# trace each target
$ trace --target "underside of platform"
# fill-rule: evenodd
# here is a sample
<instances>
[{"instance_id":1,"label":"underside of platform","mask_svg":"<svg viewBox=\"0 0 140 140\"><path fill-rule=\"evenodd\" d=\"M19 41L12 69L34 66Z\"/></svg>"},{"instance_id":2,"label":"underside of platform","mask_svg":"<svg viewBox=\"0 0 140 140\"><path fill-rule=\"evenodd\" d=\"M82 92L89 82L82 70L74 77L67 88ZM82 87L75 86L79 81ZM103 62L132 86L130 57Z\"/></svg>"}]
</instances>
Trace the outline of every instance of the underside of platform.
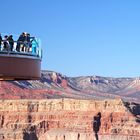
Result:
<instances>
[{"instance_id":1,"label":"underside of platform","mask_svg":"<svg viewBox=\"0 0 140 140\"><path fill-rule=\"evenodd\" d=\"M36 80L40 78L41 76L41 59L37 57L33 56L22 55L6 54L0 54L0 80Z\"/></svg>"}]
</instances>

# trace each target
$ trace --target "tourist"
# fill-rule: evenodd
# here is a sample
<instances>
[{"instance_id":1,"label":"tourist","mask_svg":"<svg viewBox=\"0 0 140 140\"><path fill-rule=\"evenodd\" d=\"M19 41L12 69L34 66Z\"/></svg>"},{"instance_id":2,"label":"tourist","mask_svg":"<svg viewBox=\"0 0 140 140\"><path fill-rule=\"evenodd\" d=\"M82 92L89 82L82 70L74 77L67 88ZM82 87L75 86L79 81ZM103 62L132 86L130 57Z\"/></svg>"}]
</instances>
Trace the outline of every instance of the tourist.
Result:
<instances>
[{"instance_id":1,"label":"tourist","mask_svg":"<svg viewBox=\"0 0 140 140\"><path fill-rule=\"evenodd\" d=\"M1 51L2 39L1 33L0 35L0 51Z\"/></svg>"},{"instance_id":2,"label":"tourist","mask_svg":"<svg viewBox=\"0 0 140 140\"><path fill-rule=\"evenodd\" d=\"M16 51L21 52L19 51L24 51L24 45L25 37L25 33L23 32L19 37L17 41Z\"/></svg>"},{"instance_id":3,"label":"tourist","mask_svg":"<svg viewBox=\"0 0 140 140\"><path fill-rule=\"evenodd\" d=\"M8 36L6 35L5 34L3 42L4 46L3 45L4 49L2 50L6 51L9 51L9 47Z\"/></svg>"},{"instance_id":4,"label":"tourist","mask_svg":"<svg viewBox=\"0 0 140 140\"><path fill-rule=\"evenodd\" d=\"M13 37L11 34L8 38L8 40L10 47L10 51L13 51L14 42Z\"/></svg>"}]
</instances>

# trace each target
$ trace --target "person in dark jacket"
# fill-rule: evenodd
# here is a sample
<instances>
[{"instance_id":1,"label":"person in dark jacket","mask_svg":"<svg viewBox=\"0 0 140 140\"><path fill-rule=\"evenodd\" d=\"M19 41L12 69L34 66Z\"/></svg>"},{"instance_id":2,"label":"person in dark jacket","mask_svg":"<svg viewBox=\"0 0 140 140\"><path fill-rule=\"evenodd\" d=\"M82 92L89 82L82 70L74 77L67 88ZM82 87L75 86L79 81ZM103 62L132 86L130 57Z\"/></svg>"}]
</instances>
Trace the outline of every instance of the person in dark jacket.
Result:
<instances>
[{"instance_id":1,"label":"person in dark jacket","mask_svg":"<svg viewBox=\"0 0 140 140\"><path fill-rule=\"evenodd\" d=\"M14 43L13 36L11 34L8 38L8 40L10 47L10 51L13 51Z\"/></svg>"},{"instance_id":2,"label":"person in dark jacket","mask_svg":"<svg viewBox=\"0 0 140 140\"><path fill-rule=\"evenodd\" d=\"M4 46L3 45L4 49L2 50L6 51L9 51L9 47L8 36L6 35L5 34L3 42Z\"/></svg>"},{"instance_id":3,"label":"person in dark jacket","mask_svg":"<svg viewBox=\"0 0 140 140\"><path fill-rule=\"evenodd\" d=\"M1 33L0 35L0 51L1 51L2 39Z\"/></svg>"},{"instance_id":4,"label":"person in dark jacket","mask_svg":"<svg viewBox=\"0 0 140 140\"><path fill-rule=\"evenodd\" d=\"M31 38L29 33L27 33L27 41L26 52L30 52L31 46L31 41L30 40Z\"/></svg>"},{"instance_id":5,"label":"person in dark jacket","mask_svg":"<svg viewBox=\"0 0 140 140\"><path fill-rule=\"evenodd\" d=\"M25 39L25 33L23 32L19 37L17 41L17 44L16 49L18 52L23 51L24 51L23 47Z\"/></svg>"}]
</instances>

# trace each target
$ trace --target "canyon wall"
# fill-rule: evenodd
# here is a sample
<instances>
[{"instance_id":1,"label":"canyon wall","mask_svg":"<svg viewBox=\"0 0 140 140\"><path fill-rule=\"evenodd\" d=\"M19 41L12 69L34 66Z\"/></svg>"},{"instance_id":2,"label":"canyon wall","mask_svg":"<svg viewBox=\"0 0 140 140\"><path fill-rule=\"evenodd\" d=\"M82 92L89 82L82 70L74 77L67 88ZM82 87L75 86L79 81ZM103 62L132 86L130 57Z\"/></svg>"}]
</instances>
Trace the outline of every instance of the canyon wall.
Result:
<instances>
[{"instance_id":1,"label":"canyon wall","mask_svg":"<svg viewBox=\"0 0 140 140\"><path fill-rule=\"evenodd\" d=\"M0 100L0 140L140 140L140 105L134 103L128 102L124 102L120 99L112 100L104 100L100 101L96 100L87 100L65 99L47 99L45 100Z\"/></svg>"}]
</instances>

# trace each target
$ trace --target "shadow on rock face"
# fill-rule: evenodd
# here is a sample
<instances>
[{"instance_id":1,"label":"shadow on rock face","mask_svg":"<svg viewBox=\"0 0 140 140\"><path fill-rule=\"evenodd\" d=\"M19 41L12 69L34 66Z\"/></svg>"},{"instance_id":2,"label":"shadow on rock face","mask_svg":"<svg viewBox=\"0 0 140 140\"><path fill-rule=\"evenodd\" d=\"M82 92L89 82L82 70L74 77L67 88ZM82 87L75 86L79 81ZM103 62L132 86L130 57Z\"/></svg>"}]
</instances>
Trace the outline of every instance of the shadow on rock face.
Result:
<instances>
[{"instance_id":1,"label":"shadow on rock face","mask_svg":"<svg viewBox=\"0 0 140 140\"><path fill-rule=\"evenodd\" d=\"M99 129L100 131L101 121L101 113L100 112L95 116L93 118L93 132L94 130L96 140L99 140L98 135Z\"/></svg>"},{"instance_id":2,"label":"shadow on rock face","mask_svg":"<svg viewBox=\"0 0 140 140\"><path fill-rule=\"evenodd\" d=\"M23 140L38 140L36 133L34 131L28 132L25 130L24 129L23 136Z\"/></svg>"},{"instance_id":3,"label":"shadow on rock face","mask_svg":"<svg viewBox=\"0 0 140 140\"><path fill-rule=\"evenodd\" d=\"M29 126L28 124L27 129L26 127L23 131L23 140L38 140L39 138L38 139L39 136L39 132L38 134L39 131L43 133L45 133L48 129L49 131L49 123L46 121L42 121L36 125L31 125L31 121L32 117L30 114L28 117ZM65 140L65 136L64 134L64 138Z\"/></svg>"},{"instance_id":4,"label":"shadow on rock face","mask_svg":"<svg viewBox=\"0 0 140 140\"><path fill-rule=\"evenodd\" d=\"M126 107L129 111L130 112L134 115L132 116L135 116L136 120L134 120L138 123L140 123L140 104L135 103L131 102L132 103L128 102L124 102L125 107Z\"/></svg>"}]
</instances>

